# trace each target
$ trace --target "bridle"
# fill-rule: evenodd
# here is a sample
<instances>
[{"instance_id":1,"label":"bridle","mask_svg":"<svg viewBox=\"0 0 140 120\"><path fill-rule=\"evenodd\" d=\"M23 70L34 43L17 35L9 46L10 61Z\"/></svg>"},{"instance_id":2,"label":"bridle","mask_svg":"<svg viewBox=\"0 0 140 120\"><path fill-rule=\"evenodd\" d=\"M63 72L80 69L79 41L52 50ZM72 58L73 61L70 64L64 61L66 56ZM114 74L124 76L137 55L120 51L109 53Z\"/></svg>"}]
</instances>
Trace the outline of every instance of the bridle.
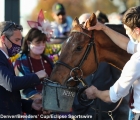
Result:
<instances>
[{"instance_id":1,"label":"bridle","mask_svg":"<svg viewBox=\"0 0 140 120\"><path fill-rule=\"evenodd\" d=\"M58 64L59 64L64 66L69 69L70 69L70 77L67 81L66 79L64 86L65 84L67 87L67 83L71 81L75 81L79 83L81 82L83 86L83 88L79 89L77 94L78 96L78 100L82 105L87 106L91 105L94 101L95 100L90 100L84 99L82 95L85 89L87 89L88 86L86 82L82 77L83 77L83 72L81 68L83 64L87 58L90 52L92 47L93 47L95 61L97 65L97 69L98 67L98 62L96 48L94 40L93 31L92 32L91 36L90 36L87 34L86 33L73 30L73 31L70 32L73 33L80 33L80 34L88 37L89 38L89 42L86 49L84 54L78 66L72 67L64 62L60 61L60 60L55 63ZM81 75L79 77L77 74L76 70L80 71ZM73 78L72 73L74 73L74 77Z\"/></svg>"},{"instance_id":2,"label":"bridle","mask_svg":"<svg viewBox=\"0 0 140 120\"><path fill-rule=\"evenodd\" d=\"M86 100L82 98L82 94L87 87L88 87L84 80L82 79L83 73L82 69L81 68L84 62L88 56L91 50L92 46L93 46L94 55L95 61L97 65L97 69L98 67L99 62L98 64L98 62L96 48L94 40L93 32L92 30L92 35L90 36L87 34L83 32L76 31L72 31L72 33L80 33L82 35L86 36L90 39L84 54L78 66L74 67L74 68L65 63L61 61L57 61L56 64L59 64L64 66L71 70L70 73L70 78L66 81L70 81L72 80L77 81L78 79L81 83L82 81L82 83L84 87L80 90L79 90L77 94L79 103L85 106L89 106L95 101L93 100ZM107 113L108 113L108 114L112 120L113 120L112 113L113 112L118 108L121 103L123 98L121 98L118 104L113 110L109 111L101 111ZM72 72L75 72L76 69L81 71L81 76L77 78L77 76L73 77L71 75ZM92 107L91 108L95 110L96 110L96 112L99 110Z\"/></svg>"},{"instance_id":3,"label":"bridle","mask_svg":"<svg viewBox=\"0 0 140 120\"><path fill-rule=\"evenodd\" d=\"M43 85L44 91L49 88L54 89L52 90L57 92L53 93L53 96L55 96L56 101L57 99L56 103L60 108L62 107L59 101L59 97L66 92L64 91L68 91L68 93L73 93L74 95L77 91L78 93L77 92L78 98L78 100L81 104L84 103L83 105L86 106L92 105L91 104L95 101L93 100L84 99L83 94L82 94L85 89L87 89L88 85L87 84L82 77L83 77L83 72L81 68L83 64L87 58L90 52L92 47L93 47L95 60L98 68L98 62L96 53L96 49L94 41L93 32L92 30L92 36L90 36L87 34L83 32L75 31L70 32L73 33L79 33L83 36L85 36L89 38L89 42L82 58L78 66L72 67L64 62L60 61L57 61L56 64L59 64L64 66L69 69L70 69L70 78L67 80L66 81L64 85L59 84L61 83L55 82L53 81L48 78L44 78ZM75 86L68 86L68 84L67 83L71 81L74 81L79 83L81 82L84 87L80 89L78 89L77 85ZM77 72L76 72L77 70L80 71L81 75L78 76ZM71 98L72 102L74 99L74 98L72 95ZM74 73L74 77L73 78L72 73ZM69 95L68 98L66 99L69 99ZM62 92L63 90L63 94ZM71 107L70 105L69 107ZM44 93L45 95L45 92Z\"/></svg>"},{"instance_id":4,"label":"bridle","mask_svg":"<svg viewBox=\"0 0 140 120\"><path fill-rule=\"evenodd\" d=\"M93 47L95 61L97 65L97 69L98 67L98 62L96 48L94 40L93 32L92 30L92 35L90 36L87 34L86 33L73 30L73 31L70 32L73 33L80 33L82 35L86 36L90 39L84 54L78 66L72 67L64 62L60 61L60 60L55 63L58 64L59 64L64 66L69 69L70 69L70 77L66 82L66 83L72 81L73 80L74 81L78 81L83 82L81 83L85 86L87 86L86 82L82 79L83 75L83 72L81 68L84 62L87 58L90 52L92 47ZM80 76L76 75L76 70L80 71L81 75ZM72 74L73 72L75 76L73 78Z\"/></svg>"},{"instance_id":5,"label":"bridle","mask_svg":"<svg viewBox=\"0 0 140 120\"><path fill-rule=\"evenodd\" d=\"M98 68L98 64L97 53L95 43L94 41L93 30L91 36L83 32L75 31L71 31L71 33L79 33L84 36L87 36L89 38L89 42L86 49L84 54L79 64L77 65L79 66L72 67L64 62L59 60L59 61L56 62L56 64L59 64L64 66L69 69L70 69L70 78L66 81L66 84L62 85L60 85L56 82L53 82L48 79L45 79L48 81L52 83L54 83L52 84L56 87L58 87L58 84L59 86L59 88L68 87L69 89L69 86L67 86L67 81L68 82L73 81L71 80L76 81L77 81L81 82L84 87L80 90L78 91L77 96L78 94L78 99L79 103L85 106L87 106L91 105L94 101L95 100L90 100L84 99L82 98L82 94L87 87L88 87L85 81L84 80L83 78L82 80L83 74L83 72L81 68L83 64L87 58L90 52L92 47L93 47L95 61L97 65L97 69ZM109 111L100 111L103 112L108 113L108 114L112 120L113 120L112 113L113 112L118 108L122 101L122 99L121 99L118 104L113 110ZM78 70L82 73L81 74L80 76L77 75L76 70ZM97 113L98 109L92 108L92 109L96 110ZM73 78L72 74L73 72L75 76ZM83 101L84 103L84 104L82 103ZM74 88L73 86L72 89Z\"/></svg>"}]
</instances>

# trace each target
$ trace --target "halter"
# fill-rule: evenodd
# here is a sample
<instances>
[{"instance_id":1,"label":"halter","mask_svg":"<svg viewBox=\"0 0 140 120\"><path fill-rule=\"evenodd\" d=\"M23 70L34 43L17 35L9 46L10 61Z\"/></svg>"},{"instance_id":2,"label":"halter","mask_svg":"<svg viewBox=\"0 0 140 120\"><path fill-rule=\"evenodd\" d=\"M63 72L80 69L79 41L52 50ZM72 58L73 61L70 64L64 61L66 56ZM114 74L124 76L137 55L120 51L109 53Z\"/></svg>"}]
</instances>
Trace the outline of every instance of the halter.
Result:
<instances>
[{"instance_id":1,"label":"halter","mask_svg":"<svg viewBox=\"0 0 140 120\"><path fill-rule=\"evenodd\" d=\"M71 70L70 73L70 77L66 82L66 83L72 81L70 80L78 81L82 82L83 86L87 86L86 82L82 79L83 75L83 72L81 68L84 62L87 58L91 50L92 46L93 46L94 55L95 61L97 65L97 69L98 68L98 64L97 55L94 39L93 32L92 30L92 36L90 36L87 34L83 32L75 31L70 32L73 33L79 33L83 35L88 37L90 39L84 54L78 66L74 67L74 68L65 63L61 61L57 61L56 64L60 64L66 67ZM76 70L78 70L82 73L81 74L80 76L76 76ZM72 74L74 71L75 76L73 78Z\"/></svg>"}]
</instances>

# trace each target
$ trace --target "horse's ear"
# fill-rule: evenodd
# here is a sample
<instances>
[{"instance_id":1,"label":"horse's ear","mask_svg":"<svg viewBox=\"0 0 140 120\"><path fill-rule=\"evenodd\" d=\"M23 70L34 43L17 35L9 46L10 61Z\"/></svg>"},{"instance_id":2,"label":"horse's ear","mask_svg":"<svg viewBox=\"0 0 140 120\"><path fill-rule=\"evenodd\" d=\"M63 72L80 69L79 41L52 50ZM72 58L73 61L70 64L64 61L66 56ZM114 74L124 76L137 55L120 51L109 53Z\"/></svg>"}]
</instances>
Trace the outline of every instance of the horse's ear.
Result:
<instances>
[{"instance_id":1,"label":"horse's ear","mask_svg":"<svg viewBox=\"0 0 140 120\"><path fill-rule=\"evenodd\" d=\"M79 21L77 17L75 17L74 21L73 19L72 25L73 27L79 24Z\"/></svg>"},{"instance_id":2,"label":"horse's ear","mask_svg":"<svg viewBox=\"0 0 140 120\"><path fill-rule=\"evenodd\" d=\"M97 22L96 16L93 12L92 14L85 24L85 27L88 28L95 25Z\"/></svg>"}]
</instances>

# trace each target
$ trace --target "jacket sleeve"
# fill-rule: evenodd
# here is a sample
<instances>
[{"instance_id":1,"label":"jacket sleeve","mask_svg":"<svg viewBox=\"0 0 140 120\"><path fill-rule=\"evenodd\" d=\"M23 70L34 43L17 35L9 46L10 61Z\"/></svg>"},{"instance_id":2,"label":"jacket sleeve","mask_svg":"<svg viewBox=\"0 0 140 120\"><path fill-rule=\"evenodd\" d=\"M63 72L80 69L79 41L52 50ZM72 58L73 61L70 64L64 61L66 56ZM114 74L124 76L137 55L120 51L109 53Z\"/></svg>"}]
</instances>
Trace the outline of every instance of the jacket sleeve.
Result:
<instances>
[{"instance_id":1,"label":"jacket sleeve","mask_svg":"<svg viewBox=\"0 0 140 120\"><path fill-rule=\"evenodd\" d=\"M0 60L0 85L6 89L7 90L11 92L17 90L19 90L34 86L40 83L40 81L37 75L33 73L30 74L25 76L19 77L21 76L15 76L14 69L15 68L11 68L11 69L7 67L7 65L4 61Z\"/></svg>"},{"instance_id":2,"label":"jacket sleeve","mask_svg":"<svg viewBox=\"0 0 140 120\"><path fill-rule=\"evenodd\" d=\"M28 114L32 113L32 104L33 100L27 100L23 99L21 100L22 102L22 112L28 113Z\"/></svg>"},{"instance_id":3,"label":"jacket sleeve","mask_svg":"<svg viewBox=\"0 0 140 120\"><path fill-rule=\"evenodd\" d=\"M16 60L15 63L14 68L16 76L25 76L26 73L30 74L31 73L28 66L28 69L26 65L26 69L23 70L22 66L24 65L21 65L21 61L20 60ZM39 92L35 89L34 85L33 87L27 88L20 90L20 91L22 98L27 99L28 99L32 96L38 93ZM28 71L25 71L26 70Z\"/></svg>"}]
</instances>

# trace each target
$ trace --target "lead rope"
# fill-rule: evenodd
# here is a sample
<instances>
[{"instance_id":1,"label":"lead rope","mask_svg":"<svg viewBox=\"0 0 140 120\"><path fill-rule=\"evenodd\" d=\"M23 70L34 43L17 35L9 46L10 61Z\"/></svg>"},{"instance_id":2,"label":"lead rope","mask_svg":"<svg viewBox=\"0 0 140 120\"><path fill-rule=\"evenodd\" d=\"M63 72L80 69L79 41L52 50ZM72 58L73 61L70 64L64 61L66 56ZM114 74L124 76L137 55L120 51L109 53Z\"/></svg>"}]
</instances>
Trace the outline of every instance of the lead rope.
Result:
<instances>
[{"instance_id":1,"label":"lead rope","mask_svg":"<svg viewBox=\"0 0 140 120\"><path fill-rule=\"evenodd\" d=\"M113 110L109 111L102 111L100 112L108 113L109 117L110 115L111 120L114 120L112 114L120 105L123 99L124 98L121 98L118 104ZM95 109L95 108L91 106L91 108L95 111L99 111L99 109Z\"/></svg>"},{"instance_id":2,"label":"lead rope","mask_svg":"<svg viewBox=\"0 0 140 120\"><path fill-rule=\"evenodd\" d=\"M99 112L100 111L101 112L108 113L108 114L111 119L112 120L114 120L112 114L120 105L123 99L124 98L121 98L118 104L113 110L109 111L102 111L98 109L96 109L91 106L92 110L93 108L95 112L96 110L95 114L97 114L97 110ZM83 80L84 79L78 79L82 84L84 87L87 86Z\"/></svg>"},{"instance_id":3,"label":"lead rope","mask_svg":"<svg viewBox=\"0 0 140 120\"><path fill-rule=\"evenodd\" d=\"M119 102L115 108L113 110L109 111L102 111L98 109L96 109L91 106L92 110L93 108L95 112L96 115L98 110L98 112L100 112L108 113L108 114L111 119L112 120L114 120L112 114L120 105L123 99L122 97ZM78 80L79 80L85 88L87 85L83 79L79 78ZM95 114L94 118L96 116Z\"/></svg>"},{"instance_id":4,"label":"lead rope","mask_svg":"<svg viewBox=\"0 0 140 120\"><path fill-rule=\"evenodd\" d=\"M102 111L98 109L96 109L91 106L91 107L95 112L96 115L98 110L98 112L100 112L108 113L108 114L111 119L112 120L114 120L112 114L120 105L123 99L124 98L121 98L118 104L113 110L109 111ZM78 79L82 84L84 87L87 86L83 80L84 79ZM94 115L94 117L95 117L95 116Z\"/></svg>"},{"instance_id":5,"label":"lead rope","mask_svg":"<svg viewBox=\"0 0 140 120\"><path fill-rule=\"evenodd\" d=\"M111 120L114 120L112 114L112 112L108 111L108 115L110 116Z\"/></svg>"}]
</instances>

